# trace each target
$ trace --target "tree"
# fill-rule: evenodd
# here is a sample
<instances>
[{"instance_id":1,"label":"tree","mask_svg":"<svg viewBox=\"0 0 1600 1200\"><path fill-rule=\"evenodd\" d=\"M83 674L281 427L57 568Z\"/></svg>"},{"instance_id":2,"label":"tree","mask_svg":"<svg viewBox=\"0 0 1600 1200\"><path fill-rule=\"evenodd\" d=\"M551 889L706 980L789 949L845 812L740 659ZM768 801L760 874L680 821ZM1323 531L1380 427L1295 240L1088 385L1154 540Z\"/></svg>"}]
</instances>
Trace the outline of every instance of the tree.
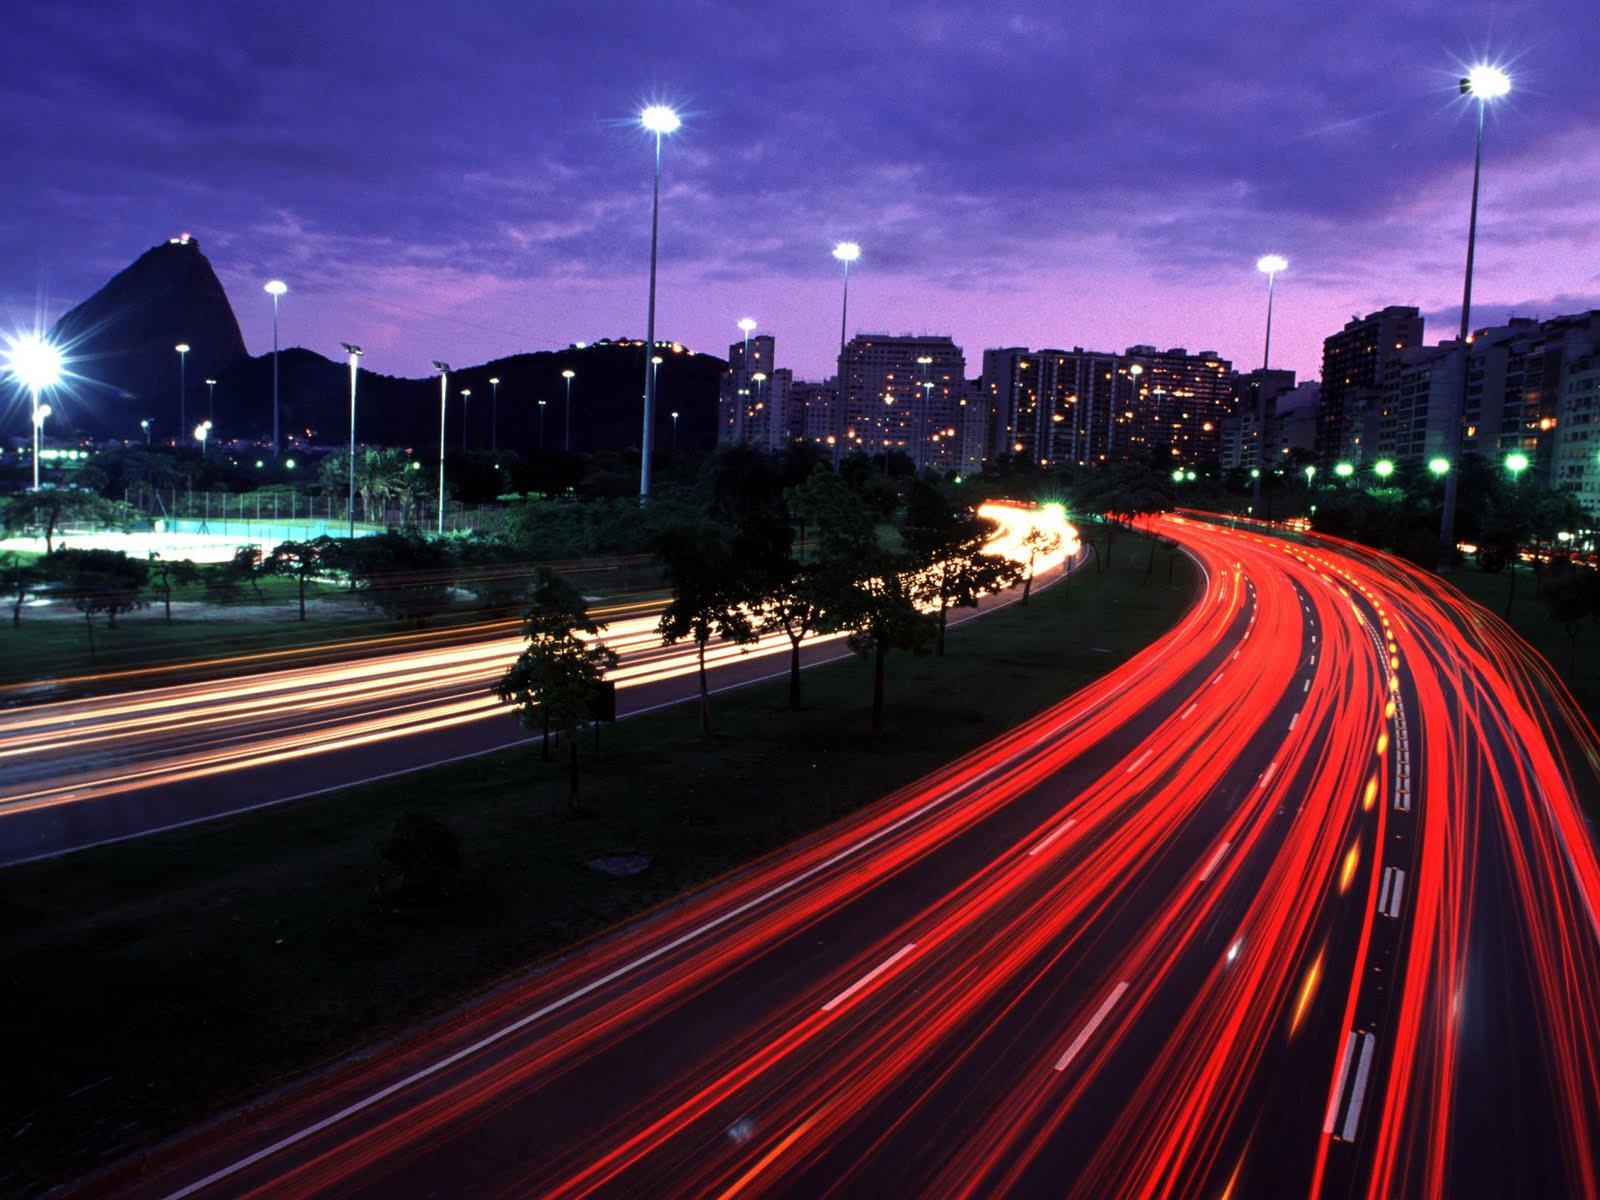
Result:
<instances>
[{"instance_id":1,"label":"tree","mask_svg":"<svg viewBox=\"0 0 1600 1200\"><path fill-rule=\"evenodd\" d=\"M410 621L421 627L429 616L447 609L451 603L455 559L448 541L428 537L414 530L387 530L380 533L352 539L337 539L331 550L332 559L346 570L362 601L392 619Z\"/></svg>"},{"instance_id":2,"label":"tree","mask_svg":"<svg viewBox=\"0 0 1600 1200\"><path fill-rule=\"evenodd\" d=\"M1022 538L1022 547L1028 553L1025 567L1024 586L1020 604L1027 607L1031 594L1031 587L1034 580L1036 559L1041 554L1049 554L1060 548L1061 535L1034 524Z\"/></svg>"},{"instance_id":3,"label":"tree","mask_svg":"<svg viewBox=\"0 0 1600 1200\"><path fill-rule=\"evenodd\" d=\"M771 579L760 605L760 624L763 632L781 632L790 643L788 705L792 710L801 707L801 643L818 629L825 611L817 570L812 566L791 561L787 571Z\"/></svg>"},{"instance_id":4,"label":"tree","mask_svg":"<svg viewBox=\"0 0 1600 1200\"><path fill-rule=\"evenodd\" d=\"M883 733L885 662L891 650L926 651L930 639L932 620L917 609L903 573L910 565L907 558L880 545L871 511L839 477L819 467L808 481L794 492L795 506L815 527L817 551L813 562L815 594L821 599L821 630L847 632L850 647L856 654L873 659L872 734Z\"/></svg>"},{"instance_id":5,"label":"tree","mask_svg":"<svg viewBox=\"0 0 1600 1200\"><path fill-rule=\"evenodd\" d=\"M746 645L758 636L751 613L761 594L753 584L749 563L736 552L734 531L716 521L704 519L675 525L664 532L657 543L655 553L673 593L657 625L664 644L671 645L687 637L694 640L697 658L701 736L711 736L709 691L705 660L707 646L713 637Z\"/></svg>"},{"instance_id":6,"label":"tree","mask_svg":"<svg viewBox=\"0 0 1600 1200\"><path fill-rule=\"evenodd\" d=\"M47 556L55 551L54 538L60 526L70 523L86 523L109 529L128 517L127 506L106 499L95 492L73 487L46 485L11 498L4 509L4 525L6 534L29 533L45 538Z\"/></svg>"},{"instance_id":7,"label":"tree","mask_svg":"<svg viewBox=\"0 0 1600 1200\"><path fill-rule=\"evenodd\" d=\"M508 610L526 603L530 581L529 567L515 545L505 538L496 536L475 536L460 540L458 554L462 569L457 582L476 598L481 608L492 611Z\"/></svg>"},{"instance_id":8,"label":"tree","mask_svg":"<svg viewBox=\"0 0 1600 1200\"><path fill-rule=\"evenodd\" d=\"M171 560L152 552L149 562L149 570L154 589L161 595L163 601L165 624L172 624L171 598L173 587L193 584L201 579L201 570L189 559Z\"/></svg>"},{"instance_id":9,"label":"tree","mask_svg":"<svg viewBox=\"0 0 1600 1200\"><path fill-rule=\"evenodd\" d=\"M95 654L93 615L105 612L109 629L117 628L117 615L143 607L144 602L141 592L148 582L149 569L145 562L128 557L124 552L101 549L63 549L45 558L41 563L44 574L52 581L54 591L66 597L85 616L91 659Z\"/></svg>"},{"instance_id":10,"label":"tree","mask_svg":"<svg viewBox=\"0 0 1600 1200\"><path fill-rule=\"evenodd\" d=\"M1110 568L1113 536L1118 523L1130 523L1137 518L1173 508L1175 498L1170 483L1149 463L1130 461L1109 464L1080 474L1073 487L1078 510L1100 516L1104 522L1106 546L1104 566ZM1153 541L1145 575L1146 583L1153 571L1155 547Z\"/></svg>"},{"instance_id":11,"label":"tree","mask_svg":"<svg viewBox=\"0 0 1600 1200\"><path fill-rule=\"evenodd\" d=\"M1564 626L1569 638L1569 676L1575 674L1577 662L1577 642L1585 616L1600 615L1600 577L1594 569L1576 565L1566 555L1555 557L1544 570L1539 589L1547 605L1550 619Z\"/></svg>"},{"instance_id":12,"label":"tree","mask_svg":"<svg viewBox=\"0 0 1600 1200\"><path fill-rule=\"evenodd\" d=\"M297 585L299 620L306 620L306 596L308 583L326 567L326 555L334 540L325 536L306 541L286 541L276 546L263 566L270 573L295 579Z\"/></svg>"},{"instance_id":13,"label":"tree","mask_svg":"<svg viewBox=\"0 0 1600 1200\"><path fill-rule=\"evenodd\" d=\"M0 554L0 589L6 597L12 608L12 626L19 626L21 610L29 597L36 589L42 577L41 572L35 563L24 559L19 553L7 551Z\"/></svg>"},{"instance_id":14,"label":"tree","mask_svg":"<svg viewBox=\"0 0 1600 1200\"><path fill-rule=\"evenodd\" d=\"M1007 557L984 552L997 526L954 502L948 492L939 486L920 479L912 482L901 528L902 542L912 557L912 592L919 604L936 612L935 654L943 657L949 607L976 607L982 596L1005 588L1022 576L1022 564ZM1033 554L1030 550L1023 603L1031 586ZM1059 544L1059 538L1050 534L1052 544Z\"/></svg>"},{"instance_id":15,"label":"tree","mask_svg":"<svg viewBox=\"0 0 1600 1200\"><path fill-rule=\"evenodd\" d=\"M578 731L607 672L617 665L617 655L597 639L605 626L592 620L580 593L548 568L539 568L530 589L531 603L523 615L523 633L529 643L494 688L501 702L516 704L523 727L533 729L538 722L544 725L546 758L550 724L554 724L567 739L569 758L569 805L575 813L580 805Z\"/></svg>"}]
</instances>

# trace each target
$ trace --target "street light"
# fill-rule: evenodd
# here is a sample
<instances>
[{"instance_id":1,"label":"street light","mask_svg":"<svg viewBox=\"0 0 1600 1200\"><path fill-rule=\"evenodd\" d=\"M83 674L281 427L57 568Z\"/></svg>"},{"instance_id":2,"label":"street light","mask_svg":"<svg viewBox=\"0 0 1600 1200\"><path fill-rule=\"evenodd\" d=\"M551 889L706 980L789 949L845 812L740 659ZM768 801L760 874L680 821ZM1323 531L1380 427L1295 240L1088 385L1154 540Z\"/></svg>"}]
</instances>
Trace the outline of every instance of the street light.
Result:
<instances>
[{"instance_id":1,"label":"street light","mask_svg":"<svg viewBox=\"0 0 1600 1200\"><path fill-rule=\"evenodd\" d=\"M641 125L654 136L654 164L648 305L647 310L645 391L641 448L640 498L643 504L649 497L654 429L655 376L653 364L649 360L655 348L654 328L655 323L662 138L680 128L681 120L674 110L664 105L651 105L640 113Z\"/></svg>"},{"instance_id":2,"label":"street light","mask_svg":"<svg viewBox=\"0 0 1600 1200\"><path fill-rule=\"evenodd\" d=\"M841 421L843 409L844 358L847 334L848 288L850 265L861 257L861 246L852 241L840 241L833 246L832 256L843 265L843 284L838 365L837 369L838 387L841 393L838 405ZM839 439L834 439L833 465L837 469L842 444Z\"/></svg>"},{"instance_id":3,"label":"street light","mask_svg":"<svg viewBox=\"0 0 1600 1200\"><path fill-rule=\"evenodd\" d=\"M751 318L747 317L739 320L737 324L743 335L744 359L744 366L748 370L748 347L750 335L757 326L757 322Z\"/></svg>"},{"instance_id":4,"label":"street light","mask_svg":"<svg viewBox=\"0 0 1600 1200\"><path fill-rule=\"evenodd\" d=\"M1521 473L1529 467L1530 461L1525 453L1519 451L1506 455L1505 466L1512 474L1514 479L1520 477Z\"/></svg>"},{"instance_id":5,"label":"street light","mask_svg":"<svg viewBox=\"0 0 1600 1200\"><path fill-rule=\"evenodd\" d=\"M562 373L566 389L564 432L564 451L570 453L571 409L572 383L576 373L570 369L564 369Z\"/></svg>"},{"instance_id":6,"label":"street light","mask_svg":"<svg viewBox=\"0 0 1600 1200\"><path fill-rule=\"evenodd\" d=\"M180 342L174 347L180 359L180 428L187 426L186 413L186 357L191 348L189 344Z\"/></svg>"},{"instance_id":7,"label":"street light","mask_svg":"<svg viewBox=\"0 0 1600 1200\"><path fill-rule=\"evenodd\" d=\"M1335 475L1342 479L1349 479L1354 473L1354 466L1348 462L1339 462L1334 469Z\"/></svg>"},{"instance_id":8,"label":"street light","mask_svg":"<svg viewBox=\"0 0 1600 1200\"><path fill-rule=\"evenodd\" d=\"M1395 467L1393 462L1388 459L1380 459L1374 463L1373 468L1375 474L1381 479L1387 479L1393 474Z\"/></svg>"},{"instance_id":9,"label":"street light","mask_svg":"<svg viewBox=\"0 0 1600 1200\"><path fill-rule=\"evenodd\" d=\"M460 392L463 402L463 411L462 448L465 453L468 449L468 410L470 399L472 393L470 388L463 388Z\"/></svg>"},{"instance_id":10,"label":"street light","mask_svg":"<svg viewBox=\"0 0 1600 1200\"><path fill-rule=\"evenodd\" d=\"M33 487L36 491L40 485L40 452L43 420L51 413L48 405L41 405L41 394L59 383L65 367L60 349L36 333L8 339L5 360L5 372L29 391L31 399L31 417L33 428Z\"/></svg>"},{"instance_id":11,"label":"street light","mask_svg":"<svg viewBox=\"0 0 1600 1200\"><path fill-rule=\"evenodd\" d=\"M497 435L497 396L500 379L492 376L489 381L491 386L491 450L496 453L498 448Z\"/></svg>"},{"instance_id":12,"label":"street light","mask_svg":"<svg viewBox=\"0 0 1600 1200\"><path fill-rule=\"evenodd\" d=\"M1461 384L1454 394L1447 430L1446 455L1451 462L1459 461L1462 453L1463 423L1470 373L1470 316L1481 171L1485 111L1488 103L1509 93L1512 81L1504 71L1492 65L1481 64L1472 68L1459 82L1459 93L1477 100L1474 164L1459 339L1462 357ZM1458 474L1452 472L1445 476L1440 540L1441 570L1447 570L1454 555Z\"/></svg>"},{"instance_id":13,"label":"street light","mask_svg":"<svg viewBox=\"0 0 1600 1200\"><path fill-rule=\"evenodd\" d=\"M198 424L193 431L194 437L200 444L203 459L205 459L208 437L213 425L209 419Z\"/></svg>"},{"instance_id":14,"label":"street light","mask_svg":"<svg viewBox=\"0 0 1600 1200\"><path fill-rule=\"evenodd\" d=\"M1441 457L1435 457L1429 460L1428 467L1431 473L1438 478L1448 474L1450 470L1450 463L1448 459Z\"/></svg>"},{"instance_id":15,"label":"street light","mask_svg":"<svg viewBox=\"0 0 1600 1200\"><path fill-rule=\"evenodd\" d=\"M208 378L204 381L208 389L208 419L214 420L215 415L214 406L216 379Z\"/></svg>"},{"instance_id":16,"label":"street light","mask_svg":"<svg viewBox=\"0 0 1600 1200\"><path fill-rule=\"evenodd\" d=\"M348 536L354 538L355 494L355 465L358 362L363 352L359 346L346 342L340 344L348 356L350 379L349 450L347 492Z\"/></svg>"},{"instance_id":17,"label":"street light","mask_svg":"<svg viewBox=\"0 0 1600 1200\"><path fill-rule=\"evenodd\" d=\"M439 452L438 489L437 532L442 536L443 530L445 491L445 445L448 378L451 368L447 363L435 359L431 366L439 372L440 382Z\"/></svg>"},{"instance_id":18,"label":"street light","mask_svg":"<svg viewBox=\"0 0 1600 1200\"><path fill-rule=\"evenodd\" d=\"M280 383L279 360L279 298L288 291L287 286L283 281L274 279L267 282L264 289L272 298L273 312L273 371L272 448L275 459L280 453Z\"/></svg>"},{"instance_id":19,"label":"street light","mask_svg":"<svg viewBox=\"0 0 1600 1200\"><path fill-rule=\"evenodd\" d=\"M539 445L542 452L545 448L545 413L547 401L543 399L538 400L539 418Z\"/></svg>"},{"instance_id":20,"label":"street light","mask_svg":"<svg viewBox=\"0 0 1600 1200\"><path fill-rule=\"evenodd\" d=\"M922 468L922 448L923 438L922 431L928 410L931 406L931 393L933 386L927 375L933 360L929 355L920 355L916 361L921 369L922 381L920 385L923 392L923 404L916 417L914 425L914 468L919 475Z\"/></svg>"},{"instance_id":21,"label":"street light","mask_svg":"<svg viewBox=\"0 0 1600 1200\"><path fill-rule=\"evenodd\" d=\"M1304 470L1307 481L1308 488L1311 487L1317 469L1315 465L1307 465Z\"/></svg>"},{"instance_id":22,"label":"street light","mask_svg":"<svg viewBox=\"0 0 1600 1200\"><path fill-rule=\"evenodd\" d=\"M145 436L147 448L151 445L151 435L150 431L151 423L149 419L141 419L140 424Z\"/></svg>"},{"instance_id":23,"label":"street light","mask_svg":"<svg viewBox=\"0 0 1600 1200\"><path fill-rule=\"evenodd\" d=\"M1275 280L1277 274L1287 269L1288 263L1286 258L1278 254L1268 254L1260 257L1256 264L1257 270L1267 275L1268 281L1267 306L1262 375L1257 387L1256 440L1256 463L1259 468L1265 464L1266 407L1266 373L1270 364L1270 348ZM1252 500L1255 507L1259 508L1261 504L1261 483L1258 475L1252 487Z\"/></svg>"},{"instance_id":24,"label":"street light","mask_svg":"<svg viewBox=\"0 0 1600 1200\"><path fill-rule=\"evenodd\" d=\"M675 455L676 452L679 411L671 411L672 424L672 451Z\"/></svg>"}]
</instances>

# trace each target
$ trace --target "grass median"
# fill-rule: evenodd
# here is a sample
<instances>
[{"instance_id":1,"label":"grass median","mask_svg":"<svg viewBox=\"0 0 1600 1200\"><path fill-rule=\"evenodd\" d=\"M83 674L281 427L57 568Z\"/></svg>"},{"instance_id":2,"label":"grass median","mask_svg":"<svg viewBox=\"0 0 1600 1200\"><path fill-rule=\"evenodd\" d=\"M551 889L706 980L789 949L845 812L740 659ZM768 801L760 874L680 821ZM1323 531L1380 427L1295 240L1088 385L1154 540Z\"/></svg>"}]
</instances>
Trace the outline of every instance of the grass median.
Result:
<instances>
[{"instance_id":1,"label":"grass median","mask_svg":"<svg viewBox=\"0 0 1600 1200\"><path fill-rule=\"evenodd\" d=\"M0 1010L9 1050L0 1082L0 1136L7 1148L0 1192L26 1192L59 1182L437 1012L571 945L884 795L1108 672L1177 621L1192 593L1196 575L1182 557L1169 585L1164 559L1146 584L1145 555L1129 546L1107 573L1081 567L1070 583L952 629L945 658L890 656L886 735L869 737L870 667L851 660L806 671L804 710L790 713L782 680L713 697L716 738L700 740L692 701L607 728L598 756L585 738L585 812L566 811L564 770L529 747L183 831L0 872L0 944L9 977ZM395 820L413 812L438 820L456 833L464 871L444 900L397 909L374 885ZM648 857L648 869L620 879L585 864L612 854Z\"/></svg>"}]
</instances>

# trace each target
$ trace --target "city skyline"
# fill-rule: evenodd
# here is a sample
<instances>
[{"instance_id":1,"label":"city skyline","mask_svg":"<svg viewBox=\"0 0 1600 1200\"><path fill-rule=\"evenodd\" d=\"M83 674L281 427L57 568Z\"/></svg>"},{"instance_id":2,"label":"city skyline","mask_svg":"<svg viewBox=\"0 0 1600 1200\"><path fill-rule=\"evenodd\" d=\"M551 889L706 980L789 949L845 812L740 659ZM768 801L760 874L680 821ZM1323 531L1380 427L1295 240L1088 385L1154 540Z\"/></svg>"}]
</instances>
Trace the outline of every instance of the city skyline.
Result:
<instances>
[{"instance_id":1,"label":"city skyline","mask_svg":"<svg viewBox=\"0 0 1600 1200\"><path fill-rule=\"evenodd\" d=\"M720 355L745 315L780 336L798 377L830 375L837 342L836 238L863 243L851 297L851 332L948 333L970 353L1007 344L1210 349L1248 369L1261 353L1259 252L1287 254L1274 327L1274 363L1317 377L1323 337L1354 314L1398 303L1422 308L1430 342L1447 335L1457 310L1471 126L1454 86L1458 69L1485 53L1514 70L1518 89L1491 113L1474 326L1600 306L1596 225L1579 183L1600 166L1593 92L1579 74L1595 40L1574 1L1565 37L1549 6L1521 5L1388 13L1372 5L1230 23L1228 11L1131 19L1100 5L1059 20L1027 6L1000 19L950 8L881 8L840 42L840 12L780 23L731 11L675 21L652 58L642 59L640 13L548 8L534 31L509 6L478 9L471 32L449 25L419 40L420 7L372 29L337 11L306 23L288 7L240 42L242 16L179 5L158 14L116 13L120 38L44 10L23 15L24 35L82 52L29 59L10 83L11 138L27 188L0 239L7 321L53 320L145 245L187 230L208 246L254 354L271 345L265 279L286 278L283 342L331 353L344 338L361 341L375 370L421 376L440 353L477 362L524 350L643 332L650 156L633 111L652 98L681 104L686 124L665 146L659 336ZM129 96L126 73L158 52L177 66Z\"/></svg>"}]
</instances>

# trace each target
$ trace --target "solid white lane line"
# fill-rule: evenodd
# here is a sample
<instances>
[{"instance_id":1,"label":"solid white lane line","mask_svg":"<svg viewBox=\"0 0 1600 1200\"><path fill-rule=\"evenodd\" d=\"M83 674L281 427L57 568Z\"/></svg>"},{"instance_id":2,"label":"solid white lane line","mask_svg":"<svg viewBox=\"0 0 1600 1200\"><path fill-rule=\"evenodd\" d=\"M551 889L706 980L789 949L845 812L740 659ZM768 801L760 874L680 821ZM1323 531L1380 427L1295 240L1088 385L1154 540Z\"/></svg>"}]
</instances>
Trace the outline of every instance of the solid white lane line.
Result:
<instances>
[{"instance_id":1,"label":"solid white lane line","mask_svg":"<svg viewBox=\"0 0 1600 1200\"><path fill-rule=\"evenodd\" d=\"M915 949L915 943L909 943L825 1004L822 1011L830 1012L866 987Z\"/></svg>"},{"instance_id":2,"label":"solid white lane line","mask_svg":"<svg viewBox=\"0 0 1600 1200\"><path fill-rule=\"evenodd\" d=\"M1076 818L1068 818L1059 825L1027 852L1030 857L1036 855L1046 848L1075 824Z\"/></svg>"},{"instance_id":3,"label":"solid white lane line","mask_svg":"<svg viewBox=\"0 0 1600 1200\"><path fill-rule=\"evenodd\" d=\"M1333 1090L1326 1113L1323 1133L1332 1133L1335 1127L1337 1115L1342 1099L1358 1033L1352 1030L1348 1036Z\"/></svg>"},{"instance_id":4,"label":"solid white lane line","mask_svg":"<svg viewBox=\"0 0 1600 1200\"><path fill-rule=\"evenodd\" d=\"M1193 703L1184 711L1179 720L1186 720L1198 709L1198 703Z\"/></svg>"},{"instance_id":5,"label":"solid white lane line","mask_svg":"<svg viewBox=\"0 0 1600 1200\"><path fill-rule=\"evenodd\" d=\"M1121 981L1116 985L1055 1065L1055 1069L1058 1073L1067 1067L1094 1033L1129 986L1128 981Z\"/></svg>"},{"instance_id":6,"label":"solid white lane line","mask_svg":"<svg viewBox=\"0 0 1600 1200\"><path fill-rule=\"evenodd\" d=\"M1202 882L1207 881L1231 846L1231 841L1224 841L1214 853L1199 877Z\"/></svg>"},{"instance_id":7,"label":"solid white lane line","mask_svg":"<svg viewBox=\"0 0 1600 1200\"><path fill-rule=\"evenodd\" d=\"M1153 754L1153 748L1147 750L1127 769L1126 774L1131 774L1137 771Z\"/></svg>"},{"instance_id":8,"label":"solid white lane line","mask_svg":"<svg viewBox=\"0 0 1600 1200\"><path fill-rule=\"evenodd\" d=\"M1351 1143L1354 1139L1364 1101L1364 1097L1376 1041L1375 1035L1367 1031L1363 1036L1364 1040L1354 1083L1351 1102L1341 1133L1341 1140Z\"/></svg>"},{"instance_id":9,"label":"solid white lane line","mask_svg":"<svg viewBox=\"0 0 1600 1200\"><path fill-rule=\"evenodd\" d=\"M1263 773L1260 779L1258 787L1265 788L1273 776L1277 768L1278 764L1274 759Z\"/></svg>"}]
</instances>

